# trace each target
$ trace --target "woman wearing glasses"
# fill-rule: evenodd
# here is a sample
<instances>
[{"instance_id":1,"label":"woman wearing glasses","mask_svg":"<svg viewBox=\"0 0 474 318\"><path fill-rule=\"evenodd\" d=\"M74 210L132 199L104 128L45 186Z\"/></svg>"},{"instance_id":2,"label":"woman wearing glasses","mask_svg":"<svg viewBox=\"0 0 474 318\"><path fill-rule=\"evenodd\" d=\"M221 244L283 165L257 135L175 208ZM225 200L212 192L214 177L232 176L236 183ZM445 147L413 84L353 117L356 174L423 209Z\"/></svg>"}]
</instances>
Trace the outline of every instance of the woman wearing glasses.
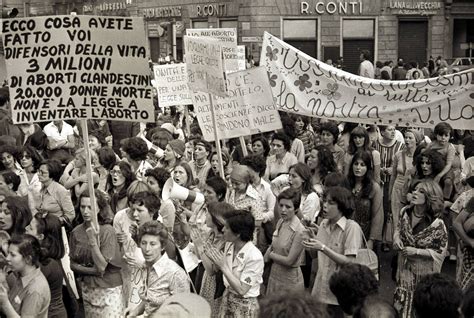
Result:
<instances>
[{"instance_id":1,"label":"woman wearing glasses","mask_svg":"<svg viewBox=\"0 0 474 318\"><path fill-rule=\"evenodd\" d=\"M61 178L62 167L60 162L54 159L50 159L42 162L38 170L38 178L42 185L41 196L41 200L37 208L39 212L46 212L58 217L62 225L70 225L75 217L75 210L71 199L70 192L59 183L60 176Z\"/></svg>"}]
</instances>

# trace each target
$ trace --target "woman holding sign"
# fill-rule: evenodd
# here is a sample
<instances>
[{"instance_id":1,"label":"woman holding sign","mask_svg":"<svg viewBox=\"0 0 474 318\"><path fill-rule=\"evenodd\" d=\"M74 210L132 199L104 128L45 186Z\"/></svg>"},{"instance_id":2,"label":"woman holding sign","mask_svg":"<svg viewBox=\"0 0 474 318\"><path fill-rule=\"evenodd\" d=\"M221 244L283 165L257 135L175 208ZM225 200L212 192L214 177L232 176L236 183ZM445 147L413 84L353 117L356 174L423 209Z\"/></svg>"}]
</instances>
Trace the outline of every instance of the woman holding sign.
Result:
<instances>
[{"instance_id":1,"label":"woman holding sign","mask_svg":"<svg viewBox=\"0 0 474 318\"><path fill-rule=\"evenodd\" d=\"M83 295L85 317L123 317L122 281L120 267L121 261L115 231L111 225L113 216L104 193L95 191L96 202L92 202L89 193L85 191L79 201L81 214L84 222L74 228L71 234L70 245L71 269L76 273ZM92 204L96 204L97 217L99 225L97 230L92 222Z\"/></svg>"}]
</instances>

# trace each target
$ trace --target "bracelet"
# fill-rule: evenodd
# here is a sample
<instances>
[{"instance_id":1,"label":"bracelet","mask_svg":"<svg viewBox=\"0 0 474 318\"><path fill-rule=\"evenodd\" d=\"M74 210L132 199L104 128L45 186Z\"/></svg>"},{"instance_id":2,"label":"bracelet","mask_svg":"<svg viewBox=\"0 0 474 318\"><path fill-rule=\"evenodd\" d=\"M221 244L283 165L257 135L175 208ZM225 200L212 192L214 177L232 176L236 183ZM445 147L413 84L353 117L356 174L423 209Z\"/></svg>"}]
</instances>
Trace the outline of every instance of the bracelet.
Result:
<instances>
[{"instance_id":1,"label":"bracelet","mask_svg":"<svg viewBox=\"0 0 474 318\"><path fill-rule=\"evenodd\" d=\"M419 253L419 249L416 249L416 254L418 257Z\"/></svg>"},{"instance_id":2,"label":"bracelet","mask_svg":"<svg viewBox=\"0 0 474 318\"><path fill-rule=\"evenodd\" d=\"M324 252L326 248L326 245L322 244L322 246L320 250L322 252Z\"/></svg>"}]
</instances>

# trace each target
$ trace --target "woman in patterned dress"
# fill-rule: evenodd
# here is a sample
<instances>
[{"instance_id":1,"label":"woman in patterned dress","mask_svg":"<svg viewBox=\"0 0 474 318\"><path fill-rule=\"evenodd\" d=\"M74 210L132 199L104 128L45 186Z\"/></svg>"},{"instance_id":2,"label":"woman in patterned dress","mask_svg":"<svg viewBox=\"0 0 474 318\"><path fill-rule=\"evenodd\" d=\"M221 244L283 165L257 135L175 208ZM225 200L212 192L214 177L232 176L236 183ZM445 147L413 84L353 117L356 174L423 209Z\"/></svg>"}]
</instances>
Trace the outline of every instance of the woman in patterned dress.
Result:
<instances>
[{"instance_id":1,"label":"woman in patterned dress","mask_svg":"<svg viewBox=\"0 0 474 318\"><path fill-rule=\"evenodd\" d=\"M414 317L414 312L412 306L414 292L417 284L421 277L429 273L440 272L447 248L447 231L444 223L440 216L443 210L443 193L439 184L432 180L422 180L415 186L410 205L403 208L400 213L400 223L397 231L394 236L394 248L399 249L398 258L398 266L396 278L396 286L394 298L394 305L402 318Z\"/></svg>"}]
</instances>

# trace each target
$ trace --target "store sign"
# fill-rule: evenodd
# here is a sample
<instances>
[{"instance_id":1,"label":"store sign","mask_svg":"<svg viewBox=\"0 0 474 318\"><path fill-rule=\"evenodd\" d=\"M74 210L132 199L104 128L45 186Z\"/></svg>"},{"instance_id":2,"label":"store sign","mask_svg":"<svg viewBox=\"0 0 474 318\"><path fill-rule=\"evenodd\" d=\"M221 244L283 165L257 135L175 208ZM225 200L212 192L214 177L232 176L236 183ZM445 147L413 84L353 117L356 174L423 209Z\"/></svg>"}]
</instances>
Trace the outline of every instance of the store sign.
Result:
<instances>
[{"instance_id":1,"label":"store sign","mask_svg":"<svg viewBox=\"0 0 474 318\"><path fill-rule=\"evenodd\" d=\"M95 7L98 11L105 12L109 11L110 12L118 11L127 9L127 6L132 5L132 0L125 0L127 1L115 2L108 2L97 4ZM90 13L94 11L94 6L91 4L85 4L83 7L83 12L86 13Z\"/></svg>"},{"instance_id":2,"label":"store sign","mask_svg":"<svg viewBox=\"0 0 474 318\"><path fill-rule=\"evenodd\" d=\"M414 1L399 1L389 0L388 8L390 9L393 14L404 15L433 15L437 14L440 9L441 11L442 4L441 2L427 1L420 1L422 2Z\"/></svg>"},{"instance_id":3,"label":"store sign","mask_svg":"<svg viewBox=\"0 0 474 318\"><path fill-rule=\"evenodd\" d=\"M225 3L217 3L219 4L198 5L196 7L197 16L199 17L220 16L225 16L227 13L227 7Z\"/></svg>"},{"instance_id":4,"label":"store sign","mask_svg":"<svg viewBox=\"0 0 474 318\"><path fill-rule=\"evenodd\" d=\"M182 7L180 6L171 6L167 7L162 7L146 9L144 11L144 16L147 18L160 18L177 17L181 17L182 13Z\"/></svg>"},{"instance_id":5,"label":"store sign","mask_svg":"<svg viewBox=\"0 0 474 318\"><path fill-rule=\"evenodd\" d=\"M258 42L262 42L263 40L264 39L260 36L250 36L248 37L242 37L242 41L243 43Z\"/></svg>"},{"instance_id":6,"label":"store sign","mask_svg":"<svg viewBox=\"0 0 474 318\"><path fill-rule=\"evenodd\" d=\"M362 14L362 1L347 1L341 2L337 1L330 1L328 2L320 1L311 4L307 2L303 1L300 4L300 13L306 15L337 14L341 15L348 14Z\"/></svg>"}]
</instances>

